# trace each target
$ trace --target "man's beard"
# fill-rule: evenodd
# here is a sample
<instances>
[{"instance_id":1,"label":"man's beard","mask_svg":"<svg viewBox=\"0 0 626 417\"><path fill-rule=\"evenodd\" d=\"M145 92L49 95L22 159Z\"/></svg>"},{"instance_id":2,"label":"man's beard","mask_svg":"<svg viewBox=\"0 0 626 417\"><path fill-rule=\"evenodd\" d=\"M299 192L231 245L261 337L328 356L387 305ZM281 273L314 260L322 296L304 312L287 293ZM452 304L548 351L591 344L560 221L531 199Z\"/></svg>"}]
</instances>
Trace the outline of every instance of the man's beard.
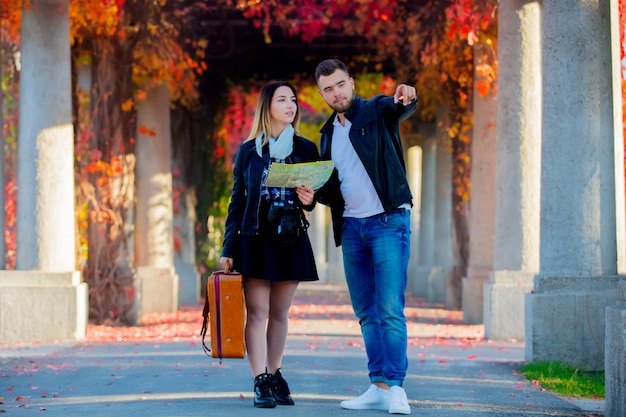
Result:
<instances>
[{"instance_id":1,"label":"man's beard","mask_svg":"<svg viewBox=\"0 0 626 417\"><path fill-rule=\"evenodd\" d=\"M340 113L344 113L349 110L353 103L354 99L354 94L350 97L346 97L346 101L341 103L342 104L335 104L331 105L331 107L335 112Z\"/></svg>"}]
</instances>

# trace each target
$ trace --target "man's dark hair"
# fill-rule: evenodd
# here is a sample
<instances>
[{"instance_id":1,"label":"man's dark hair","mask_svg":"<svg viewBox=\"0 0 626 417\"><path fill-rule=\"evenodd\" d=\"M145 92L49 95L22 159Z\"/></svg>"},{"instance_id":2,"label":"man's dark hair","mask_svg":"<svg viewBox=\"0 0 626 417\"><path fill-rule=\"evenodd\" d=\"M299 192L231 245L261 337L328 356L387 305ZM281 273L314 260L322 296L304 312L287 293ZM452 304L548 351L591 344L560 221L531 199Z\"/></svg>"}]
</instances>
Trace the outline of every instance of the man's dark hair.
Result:
<instances>
[{"instance_id":1,"label":"man's dark hair","mask_svg":"<svg viewBox=\"0 0 626 417\"><path fill-rule=\"evenodd\" d=\"M337 59L327 59L318 64L315 73L315 79L317 84L321 76L328 76L334 73L335 71L340 70L349 75L349 73L346 67L343 62Z\"/></svg>"}]
</instances>

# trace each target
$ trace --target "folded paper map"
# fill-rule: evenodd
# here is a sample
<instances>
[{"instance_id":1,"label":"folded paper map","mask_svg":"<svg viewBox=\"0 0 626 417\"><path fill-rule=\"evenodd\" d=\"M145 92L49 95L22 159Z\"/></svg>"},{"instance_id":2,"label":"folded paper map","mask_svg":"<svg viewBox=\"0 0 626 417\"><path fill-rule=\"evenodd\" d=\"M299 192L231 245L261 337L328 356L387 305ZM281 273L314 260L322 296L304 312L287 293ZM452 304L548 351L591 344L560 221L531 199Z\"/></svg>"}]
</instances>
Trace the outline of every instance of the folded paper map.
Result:
<instances>
[{"instance_id":1,"label":"folded paper map","mask_svg":"<svg viewBox=\"0 0 626 417\"><path fill-rule=\"evenodd\" d=\"M333 170L334 166L332 161L320 161L318 162L300 163L292 164L272 163L265 181L263 185L270 187L275 187L294 188L297 186L307 185L316 190L323 186L329 178Z\"/></svg>"}]
</instances>

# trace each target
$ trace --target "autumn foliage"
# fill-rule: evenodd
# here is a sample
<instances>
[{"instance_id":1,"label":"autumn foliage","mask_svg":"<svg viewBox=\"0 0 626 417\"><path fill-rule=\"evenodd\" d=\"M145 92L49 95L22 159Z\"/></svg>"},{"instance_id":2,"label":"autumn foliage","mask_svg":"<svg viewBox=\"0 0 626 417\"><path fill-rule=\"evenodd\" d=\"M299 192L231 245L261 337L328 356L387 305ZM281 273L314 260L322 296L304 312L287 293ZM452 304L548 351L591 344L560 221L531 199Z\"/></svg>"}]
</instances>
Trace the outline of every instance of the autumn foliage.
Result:
<instances>
[{"instance_id":1,"label":"autumn foliage","mask_svg":"<svg viewBox=\"0 0 626 417\"><path fill-rule=\"evenodd\" d=\"M185 110L193 108L200 98L199 82L209 69L206 57L212 40L193 36L196 15L221 6L238 11L262 33L267 44L273 43L276 30L310 43L327 41L328 36L347 36L366 51L347 65L362 80L370 80L359 72L372 71L382 75L367 92L379 92L400 81L416 85L420 99L419 118L422 123L436 123L443 136L434 139L451 152L457 264L453 285L460 286L460 278L466 274L468 258L468 204L471 194L471 135L473 124L472 105L475 91L482 96L497 94L497 0L262 0L218 0L211 2L196 0L58 0L69 2L74 88L75 142L79 252L79 265L90 288L91 318L97 322L132 322L134 261L128 231L132 225L134 190L134 148L136 135L154 135L149 126L136 126L136 105L153 86L164 84L169 87L175 112L185 113L180 126L188 128ZM204 256L215 256L218 248L208 248L207 235L213 233L219 238L220 216L228 195L226 172L238 145L248 129L255 99L253 86L231 85L226 91L220 108L211 117L211 131L198 140L211 142L204 148L211 152L204 162L214 170L202 172L208 177L202 183L187 184L186 165L175 171L184 182L173 190L176 201L194 185L206 214L196 225ZM3 68L12 68L13 73L3 73L3 89L9 98L5 100L4 137L14 141L7 148L7 238L10 254L14 247L14 183L11 176L11 156L16 144L14 115L19 94L19 75L14 63L2 61ZM0 0L2 50L18 51L21 14L38 5L36 0ZM325 105L315 101L317 94L303 84L300 100L314 114ZM625 40L626 0L620 0L620 26L622 62L626 68ZM625 74L622 78L622 99L626 102ZM89 86L78 82L88 73ZM174 237L174 245L180 249L180 240Z\"/></svg>"},{"instance_id":2,"label":"autumn foliage","mask_svg":"<svg viewBox=\"0 0 626 417\"><path fill-rule=\"evenodd\" d=\"M78 106L76 152L76 168L79 186L78 200L86 225L82 229L83 247L87 247L83 272L90 289L90 317L97 322L113 321L130 322L137 320L135 315L134 259L129 231L129 219L133 217L134 185L134 147L136 135L155 136L149 126L136 126L136 102L146 98L146 91L158 85L167 84L172 101L190 106L198 99L197 80L207 66L201 60L206 42L200 39L193 41L193 45L184 47L183 27L193 10L194 4L168 1L145 2L138 0L97 1L87 0L72 0L70 4L71 39L76 66L80 70L82 63L91 73L92 84L84 95L84 106ZM77 86L77 96L82 90ZM195 6L203 7L199 1Z\"/></svg>"},{"instance_id":3,"label":"autumn foliage","mask_svg":"<svg viewBox=\"0 0 626 417\"><path fill-rule=\"evenodd\" d=\"M257 26L263 29L269 43L272 25L282 27L288 34L300 36L303 40L313 42L331 31L364 38L366 42L374 47L377 55L371 59L375 62L392 62L396 78L416 85L420 99L420 114L422 121L437 121L442 131L448 132L449 138L438 138L442 146L449 147L453 155L452 177L454 185L453 202L455 208L454 221L459 264L452 285L458 287L460 306L460 278L465 275L468 259L467 205L470 197L472 109L474 82L478 82L477 91L484 96L496 90L497 61L496 56L496 0L462 0L380 1L376 0L346 1L325 1L307 0L295 3L287 0L271 0L260 2L236 2L245 15L254 20ZM474 59L477 54L479 65L475 68Z\"/></svg>"},{"instance_id":4,"label":"autumn foliage","mask_svg":"<svg viewBox=\"0 0 626 417\"><path fill-rule=\"evenodd\" d=\"M1 32L3 40L9 43L17 43L19 40L19 31L21 26L22 4L22 0L0 0L0 23L2 27Z\"/></svg>"},{"instance_id":5,"label":"autumn foliage","mask_svg":"<svg viewBox=\"0 0 626 417\"><path fill-rule=\"evenodd\" d=\"M137 134L151 136L150 127L136 125L136 102L145 98L148 89L161 84L168 85L172 100L184 106L192 106L198 98L197 79L207 67L202 59L206 41L201 39L185 40L184 30L195 9L208 7L202 2L180 1L102 0L59 0L58 5L69 4L70 39L74 77L75 163L77 191L77 217L79 244L78 264L90 289L90 317L97 322L114 321L129 322L135 319L132 315L135 291L133 282L134 266L129 232L134 200L134 143ZM18 46L21 15L37 8L38 0L1 0L3 49L9 44ZM3 64L15 72L3 78L3 90L11 90L10 100L17 100L19 80L15 65ZM9 251L14 250L14 214L7 217ZM11 174L9 174L7 190L7 207L14 207L14 196L11 192ZM17 121L10 119L4 125L10 129ZM5 137L15 139L15 135L5 130Z\"/></svg>"}]
</instances>

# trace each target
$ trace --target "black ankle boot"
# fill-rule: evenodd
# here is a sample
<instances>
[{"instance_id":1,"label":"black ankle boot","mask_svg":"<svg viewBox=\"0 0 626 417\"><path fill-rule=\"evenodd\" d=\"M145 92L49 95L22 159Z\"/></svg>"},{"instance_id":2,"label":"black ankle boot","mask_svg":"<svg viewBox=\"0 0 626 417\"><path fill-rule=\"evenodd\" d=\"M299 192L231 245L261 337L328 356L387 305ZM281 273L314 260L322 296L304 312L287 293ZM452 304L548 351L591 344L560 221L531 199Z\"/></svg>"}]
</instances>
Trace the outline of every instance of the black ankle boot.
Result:
<instances>
[{"instance_id":1,"label":"black ankle boot","mask_svg":"<svg viewBox=\"0 0 626 417\"><path fill-rule=\"evenodd\" d=\"M286 381L282 376L280 369L277 369L274 375L271 375L271 388L272 394L276 404L281 405L294 405L294 402L290 394L290 390Z\"/></svg>"},{"instance_id":2,"label":"black ankle boot","mask_svg":"<svg viewBox=\"0 0 626 417\"><path fill-rule=\"evenodd\" d=\"M271 375L266 373L259 375L255 377L254 382L254 406L260 408L272 408L276 407L276 403L272 394L271 385Z\"/></svg>"}]
</instances>

